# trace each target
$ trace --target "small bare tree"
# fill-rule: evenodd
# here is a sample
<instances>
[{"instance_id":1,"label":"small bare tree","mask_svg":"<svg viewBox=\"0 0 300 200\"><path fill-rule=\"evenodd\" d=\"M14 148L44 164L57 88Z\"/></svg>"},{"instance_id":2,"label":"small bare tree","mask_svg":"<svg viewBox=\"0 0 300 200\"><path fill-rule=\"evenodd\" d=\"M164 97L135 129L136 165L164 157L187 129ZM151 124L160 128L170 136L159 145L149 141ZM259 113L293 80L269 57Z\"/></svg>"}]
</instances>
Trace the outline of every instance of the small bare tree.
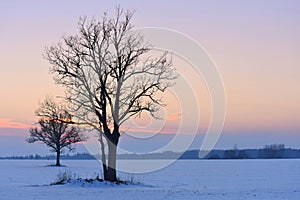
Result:
<instances>
[{"instance_id":1,"label":"small bare tree","mask_svg":"<svg viewBox=\"0 0 300 200\"><path fill-rule=\"evenodd\" d=\"M171 60L166 52L158 57L153 57L147 56L153 48L142 39L144 38L137 31L133 30L133 26L130 22L134 13L128 11L124 12L121 8L116 8L116 17L110 19L105 15L101 20L81 18L78 24L79 33L77 35L64 37L62 42L45 50L45 59L49 61L51 65L51 71L54 76L54 80L59 84L65 86L67 93L66 99L73 104L74 115L77 119L77 123L90 126L99 131L99 140L101 145L104 180L117 181L116 172L116 151L120 136L120 126L131 117L140 115L143 111L148 112L154 117L161 106L164 106L160 93L164 92L169 87L174 84L175 75ZM107 143L108 149L108 161L107 163L104 148L104 143Z\"/></svg>"},{"instance_id":2,"label":"small bare tree","mask_svg":"<svg viewBox=\"0 0 300 200\"><path fill-rule=\"evenodd\" d=\"M63 105L55 102L52 97L47 97L44 102L43 102L35 113L39 117L38 124L40 128L30 128L30 137L26 141L30 143L41 142L45 144L50 147L51 151L56 152L56 166L60 166L60 156L62 151L65 147L72 151L74 148L72 144L82 141L82 137L80 137L80 130L74 126L70 126L72 118L71 114L67 110Z\"/></svg>"}]
</instances>

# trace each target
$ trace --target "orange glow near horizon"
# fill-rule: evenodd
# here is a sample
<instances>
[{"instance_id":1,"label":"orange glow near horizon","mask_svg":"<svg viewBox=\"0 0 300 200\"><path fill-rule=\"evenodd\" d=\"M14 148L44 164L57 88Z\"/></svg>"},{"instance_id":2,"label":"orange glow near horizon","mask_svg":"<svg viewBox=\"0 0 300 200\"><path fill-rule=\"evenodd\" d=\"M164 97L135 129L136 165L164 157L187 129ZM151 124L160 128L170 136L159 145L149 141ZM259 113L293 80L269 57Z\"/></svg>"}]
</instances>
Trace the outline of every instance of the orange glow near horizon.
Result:
<instances>
[{"instance_id":1,"label":"orange glow near horizon","mask_svg":"<svg viewBox=\"0 0 300 200\"><path fill-rule=\"evenodd\" d=\"M0 129L6 128L11 129L27 129L31 127L30 125L23 123L18 122L14 122L12 119L4 118L0 118Z\"/></svg>"}]
</instances>

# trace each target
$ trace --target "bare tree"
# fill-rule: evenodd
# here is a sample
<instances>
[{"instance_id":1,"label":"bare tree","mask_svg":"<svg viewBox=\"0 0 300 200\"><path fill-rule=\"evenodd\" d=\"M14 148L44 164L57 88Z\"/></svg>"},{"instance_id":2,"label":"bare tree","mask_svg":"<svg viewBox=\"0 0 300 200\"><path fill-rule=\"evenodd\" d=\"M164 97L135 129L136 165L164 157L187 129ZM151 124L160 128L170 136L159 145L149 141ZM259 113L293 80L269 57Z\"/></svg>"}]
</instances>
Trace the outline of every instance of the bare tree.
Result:
<instances>
[{"instance_id":1,"label":"bare tree","mask_svg":"<svg viewBox=\"0 0 300 200\"><path fill-rule=\"evenodd\" d=\"M74 148L72 144L82 141L83 138L80 135L80 130L73 126L69 126L72 122L72 116L62 104L55 103L52 97L47 97L44 102L40 105L39 109L34 113L39 117L38 124L40 128L30 128L30 137L26 141L30 143L41 142L45 144L50 147L51 151L56 152L56 166L60 166L60 156L64 148L68 148L69 150L73 150Z\"/></svg>"},{"instance_id":2,"label":"bare tree","mask_svg":"<svg viewBox=\"0 0 300 200\"><path fill-rule=\"evenodd\" d=\"M120 136L120 128L125 121L134 116L140 116L143 111L148 112L154 117L159 118L156 114L160 107L164 105L160 94L173 84L176 77L171 60L166 52L160 56L155 58L148 55L153 48L144 41L142 36L135 30L130 22L134 13L117 8L115 18L108 18L105 14L101 20L80 18L78 25L79 33L76 35L63 37L62 42L45 50L45 59L49 61L51 65L51 72L54 76L54 80L59 84L65 86L67 93L66 98L73 106L74 115L77 119L77 123L90 126L99 132L99 140L101 145L104 180L117 181L116 172L116 151ZM108 149L108 162L106 162L104 143L107 143Z\"/></svg>"}]
</instances>

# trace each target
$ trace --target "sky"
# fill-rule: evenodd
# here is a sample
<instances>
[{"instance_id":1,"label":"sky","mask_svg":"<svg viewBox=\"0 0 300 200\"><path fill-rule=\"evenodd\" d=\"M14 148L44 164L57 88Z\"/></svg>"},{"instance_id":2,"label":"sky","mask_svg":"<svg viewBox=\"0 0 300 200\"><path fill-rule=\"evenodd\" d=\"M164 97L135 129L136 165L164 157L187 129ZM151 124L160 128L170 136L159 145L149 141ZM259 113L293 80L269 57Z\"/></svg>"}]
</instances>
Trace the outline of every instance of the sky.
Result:
<instances>
[{"instance_id":1,"label":"sky","mask_svg":"<svg viewBox=\"0 0 300 200\"><path fill-rule=\"evenodd\" d=\"M112 15L117 4L126 9L135 10L133 22L136 27L157 27L166 28L178 31L192 38L204 48L217 66L224 83L227 100L226 119L221 138L216 147L223 148L230 148L236 144L242 147L257 147L267 143L284 143L288 146L300 148L298 142L300 138L300 59L300 4L298 0L275 1L233 1L162 1L158 2L146 1L101 1L91 0L85 1L71 0L61 1L57 0L47 1L30 0L26 1L16 0L0 2L0 106L0 155L12 152L16 154L31 153L43 148L38 145L28 145L24 140L28 135L28 130L36 120L34 112L39 102L49 93L59 96L63 94L63 88L55 84L49 72L49 64L44 60L42 55L45 47L58 43L62 36L76 33L76 25L80 16L101 17L105 11ZM181 98L185 94L178 95L179 99L170 93L166 101L168 105L165 109L166 117L164 124L145 118L131 121L129 125L136 125L136 131L147 132L154 131L150 127L165 126L165 133L171 133L179 126L181 116L190 115L190 119L183 123L188 133L189 128L196 125L193 119L197 114L189 98ZM197 133L204 134L208 126L211 115L210 95L202 79L194 79L192 72L188 77L195 87L198 104L201 114L200 127ZM189 63L176 58L174 65L183 73L189 73L188 68ZM199 141L195 146L201 146ZM179 85L177 91L181 91Z\"/></svg>"}]
</instances>

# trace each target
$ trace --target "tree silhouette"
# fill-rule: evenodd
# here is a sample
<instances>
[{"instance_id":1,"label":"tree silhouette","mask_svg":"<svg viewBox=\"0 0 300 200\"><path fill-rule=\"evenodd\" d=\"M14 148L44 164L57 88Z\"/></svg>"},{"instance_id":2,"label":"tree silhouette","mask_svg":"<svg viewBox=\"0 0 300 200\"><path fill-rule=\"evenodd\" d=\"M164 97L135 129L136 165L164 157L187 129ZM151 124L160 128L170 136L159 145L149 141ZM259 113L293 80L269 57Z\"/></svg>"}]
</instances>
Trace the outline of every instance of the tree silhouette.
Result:
<instances>
[{"instance_id":1,"label":"tree silhouette","mask_svg":"<svg viewBox=\"0 0 300 200\"><path fill-rule=\"evenodd\" d=\"M146 55L153 49L150 45L144 42L143 38L137 31L133 30L133 26L130 22L134 13L128 11L124 12L121 8L116 8L116 18L108 19L106 15L100 20L81 18L78 24L79 33L76 35L63 37L62 42L56 45L46 49L45 58L51 63L51 72L54 76L54 80L59 84L65 86L67 92L66 99L72 103L74 111L78 124L87 125L97 130L99 134L99 141L101 145L104 180L117 181L116 172L116 151L120 136L120 128L125 121L134 116L139 116L143 111L148 112L153 116L157 118L156 113L161 106L165 106L159 93L163 92L174 83L176 77L171 60L166 52L160 56L155 58ZM108 147L108 163L106 160L104 145L106 143Z\"/></svg>"},{"instance_id":2,"label":"tree silhouette","mask_svg":"<svg viewBox=\"0 0 300 200\"><path fill-rule=\"evenodd\" d=\"M47 97L43 103L42 102L39 108L35 113L39 118L38 122L39 128L30 128L30 137L26 141L30 143L41 142L45 144L50 147L51 151L56 152L56 166L60 166L60 156L64 148L68 148L69 150L73 150L74 148L72 144L82 141L82 137L79 136L80 131L78 128L71 126L72 122L72 116L62 104L55 103L52 97Z\"/></svg>"}]
</instances>

